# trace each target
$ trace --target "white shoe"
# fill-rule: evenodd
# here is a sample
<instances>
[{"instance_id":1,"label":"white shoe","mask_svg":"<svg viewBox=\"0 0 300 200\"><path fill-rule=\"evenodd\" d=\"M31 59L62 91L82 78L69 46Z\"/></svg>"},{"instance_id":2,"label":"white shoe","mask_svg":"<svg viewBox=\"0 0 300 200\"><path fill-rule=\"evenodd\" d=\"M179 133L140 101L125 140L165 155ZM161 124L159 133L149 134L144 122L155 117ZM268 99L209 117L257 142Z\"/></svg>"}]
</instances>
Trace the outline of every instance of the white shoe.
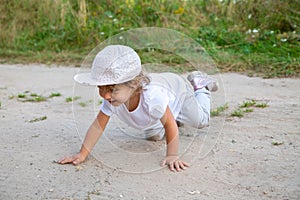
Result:
<instances>
[{"instance_id":1,"label":"white shoe","mask_svg":"<svg viewBox=\"0 0 300 200\"><path fill-rule=\"evenodd\" d=\"M215 79L214 79L210 77L206 74L199 71L194 71L190 73L187 78L189 82L190 82L194 89L194 91L199 90L197 89L202 89L204 86L208 91L213 92L214 92L218 90L218 84Z\"/></svg>"}]
</instances>

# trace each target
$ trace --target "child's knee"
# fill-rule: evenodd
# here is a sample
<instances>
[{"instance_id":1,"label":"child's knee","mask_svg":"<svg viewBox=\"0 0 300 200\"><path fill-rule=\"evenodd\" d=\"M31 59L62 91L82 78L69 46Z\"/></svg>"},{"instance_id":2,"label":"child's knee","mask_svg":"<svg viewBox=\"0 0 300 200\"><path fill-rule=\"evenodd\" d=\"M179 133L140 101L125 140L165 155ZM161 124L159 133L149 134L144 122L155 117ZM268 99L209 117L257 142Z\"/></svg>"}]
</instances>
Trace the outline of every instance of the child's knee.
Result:
<instances>
[{"instance_id":1,"label":"child's knee","mask_svg":"<svg viewBox=\"0 0 300 200\"><path fill-rule=\"evenodd\" d=\"M195 120L192 126L195 128L200 129L201 129L210 125L209 124L210 117L206 115L203 115L203 117L198 119L196 122Z\"/></svg>"},{"instance_id":2,"label":"child's knee","mask_svg":"<svg viewBox=\"0 0 300 200\"><path fill-rule=\"evenodd\" d=\"M194 128L201 129L209 126L209 122L204 122L206 123L202 123L200 124L196 127Z\"/></svg>"}]
</instances>

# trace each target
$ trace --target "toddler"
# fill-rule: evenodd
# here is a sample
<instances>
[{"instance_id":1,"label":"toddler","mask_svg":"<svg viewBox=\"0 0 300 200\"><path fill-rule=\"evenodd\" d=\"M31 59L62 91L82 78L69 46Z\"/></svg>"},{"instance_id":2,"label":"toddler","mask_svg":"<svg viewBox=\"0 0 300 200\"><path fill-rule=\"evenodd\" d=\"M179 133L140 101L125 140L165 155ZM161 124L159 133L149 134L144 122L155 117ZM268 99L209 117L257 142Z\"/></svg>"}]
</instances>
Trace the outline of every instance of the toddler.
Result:
<instances>
[{"instance_id":1,"label":"toddler","mask_svg":"<svg viewBox=\"0 0 300 200\"><path fill-rule=\"evenodd\" d=\"M60 159L58 163L63 164L70 163L77 165L85 160L104 131L107 124L112 115L116 115L120 120L144 133L146 139L153 141L161 140L165 137L167 146L166 156L162 163L162 166L167 165L171 171L178 171L185 170L189 165L178 157L179 134L178 129L178 124L185 124L197 128L201 128L208 125L210 116L210 92L217 90L217 82L206 75L198 71L193 72L187 76L188 81L176 74L172 73L156 73L144 75L142 71L141 61L137 53L131 47L120 45L109 45L99 52L94 59L90 73L77 74L74 78L76 82L86 85L97 86L99 90L99 95L104 99L99 112L96 118L90 126L87 132L83 143L79 153L73 156Z\"/></svg>"}]
</instances>

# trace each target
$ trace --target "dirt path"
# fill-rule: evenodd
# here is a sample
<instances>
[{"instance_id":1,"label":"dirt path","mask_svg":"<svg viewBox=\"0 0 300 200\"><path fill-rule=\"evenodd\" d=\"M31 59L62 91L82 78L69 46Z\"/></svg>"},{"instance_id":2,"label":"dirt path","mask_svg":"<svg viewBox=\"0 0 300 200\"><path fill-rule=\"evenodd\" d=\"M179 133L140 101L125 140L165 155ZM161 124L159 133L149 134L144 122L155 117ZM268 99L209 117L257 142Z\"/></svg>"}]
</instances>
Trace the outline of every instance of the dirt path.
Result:
<instances>
[{"instance_id":1,"label":"dirt path","mask_svg":"<svg viewBox=\"0 0 300 200\"><path fill-rule=\"evenodd\" d=\"M111 122L105 134L100 140L88 160L78 167L70 165L59 165L52 162L67 154L71 154L79 150L86 129L93 118L99 106L99 100L93 88L74 86L73 77L79 69L68 67L49 67L37 65L26 66L18 65L0 65L0 119L0 199L145 199L300 199L300 79L271 79L251 78L237 74L222 74L218 78L222 79L223 88L212 96L214 109L228 102L229 110L212 119L210 128L197 131L185 128L181 129L180 144L180 153L192 165L186 172L172 173L166 168L160 168L159 163L164 158L165 142L150 142L139 139L134 139L129 135L139 133L129 130L115 119ZM268 107L264 108L253 107L253 112L245 113L242 118L229 116L240 104L253 98L258 103L267 103ZM67 97L78 96L74 103L65 101ZM35 102L30 101L43 100L44 96L47 101Z\"/></svg>"}]
</instances>

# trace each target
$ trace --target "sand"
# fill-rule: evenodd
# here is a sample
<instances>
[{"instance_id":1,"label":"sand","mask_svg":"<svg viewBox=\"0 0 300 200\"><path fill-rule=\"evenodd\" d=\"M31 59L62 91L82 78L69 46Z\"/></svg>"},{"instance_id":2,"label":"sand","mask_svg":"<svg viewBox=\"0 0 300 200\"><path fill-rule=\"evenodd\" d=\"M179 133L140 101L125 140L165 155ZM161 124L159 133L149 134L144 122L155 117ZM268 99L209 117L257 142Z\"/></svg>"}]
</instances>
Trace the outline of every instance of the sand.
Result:
<instances>
[{"instance_id":1,"label":"sand","mask_svg":"<svg viewBox=\"0 0 300 200\"><path fill-rule=\"evenodd\" d=\"M57 164L53 162L64 156L76 153L79 149L86 130L98 111L100 99L95 88L74 85L73 76L78 72L78 68L36 65L11 65L1 64L0 69L0 119L0 199L93 199L200 199L300 199L300 79L265 79L230 73L214 75L221 83L221 89L212 95L213 110L227 103L229 108L219 116L212 118L210 127L199 130L195 130L187 127L180 128L180 156L192 165L183 172L171 172L165 167L159 167L165 155L165 141L153 142L147 141L140 137L138 131L129 128L114 118L110 122L105 133L100 139L92 153L85 162L78 166ZM265 108L251 107L253 112L245 113L243 117L234 117L230 114L243 103L252 99L259 103L268 104ZM46 101L33 102L29 99L36 95L44 96ZM67 103L66 98L78 96L78 99Z\"/></svg>"}]
</instances>

